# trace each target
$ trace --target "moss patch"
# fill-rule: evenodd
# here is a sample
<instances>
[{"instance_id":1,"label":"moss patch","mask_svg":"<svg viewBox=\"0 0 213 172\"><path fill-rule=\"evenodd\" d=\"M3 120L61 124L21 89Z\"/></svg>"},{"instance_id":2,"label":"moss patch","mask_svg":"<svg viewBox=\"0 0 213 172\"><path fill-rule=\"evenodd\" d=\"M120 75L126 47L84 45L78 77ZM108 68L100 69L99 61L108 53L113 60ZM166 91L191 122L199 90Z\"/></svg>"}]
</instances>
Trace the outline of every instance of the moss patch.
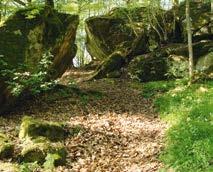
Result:
<instances>
[{"instance_id":1,"label":"moss patch","mask_svg":"<svg viewBox=\"0 0 213 172\"><path fill-rule=\"evenodd\" d=\"M22 146L23 148L21 154L21 160L24 162L37 162L41 164L42 164L45 162L45 158L46 158L48 154L54 154L58 155L59 158L57 159L58 165L63 165L65 162L67 153L65 148L63 144L61 143L52 143L44 138L38 138L34 140L28 140L24 142Z\"/></svg>"},{"instance_id":2,"label":"moss patch","mask_svg":"<svg viewBox=\"0 0 213 172\"><path fill-rule=\"evenodd\" d=\"M64 129L62 124L52 122L42 121L41 121L27 116L22 119L22 123L20 128L19 137L21 139L32 138L36 138L40 136L46 137L48 139L52 141L63 141L65 138L66 134L65 129Z\"/></svg>"}]
</instances>

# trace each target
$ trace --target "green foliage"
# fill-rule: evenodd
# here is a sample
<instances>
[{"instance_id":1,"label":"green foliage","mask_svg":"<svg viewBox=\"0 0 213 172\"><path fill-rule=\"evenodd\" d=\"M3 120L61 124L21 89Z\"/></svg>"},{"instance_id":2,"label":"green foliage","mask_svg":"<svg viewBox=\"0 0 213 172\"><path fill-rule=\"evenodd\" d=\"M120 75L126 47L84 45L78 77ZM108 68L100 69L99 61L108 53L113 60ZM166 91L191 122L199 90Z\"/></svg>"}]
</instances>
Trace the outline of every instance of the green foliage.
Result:
<instances>
[{"instance_id":1,"label":"green foliage","mask_svg":"<svg viewBox=\"0 0 213 172\"><path fill-rule=\"evenodd\" d=\"M43 163L44 169L49 170L50 170L50 171L54 169L57 161L61 159L60 155L58 154L48 154L46 158L44 159L46 160L44 164Z\"/></svg>"},{"instance_id":2,"label":"green foliage","mask_svg":"<svg viewBox=\"0 0 213 172\"><path fill-rule=\"evenodd\" d=\"M172 88L176 87L175 86L175 81L166 81L168 82L162 81L158 81L160 82L150 82L146 84L144 84L142 94L145 98L150 98L159 93L164 93L171 89Z\"/></svg>"},{"instance_id":3,"label":"green foliage","mask_svg":"<svg viewBox=\"0 0 213 172\"><path fill-rule=\"evenodd\" d=\"M24 70L28 67L21 65L16 69L11 69L9 68L7 63L2 60L0 60L0 65L3 66L3 70L0 71L0 76L4 78L10 79L5 82L8 84L12 94L15 96L19 96L24 90L28 91L32 94L35 95L41 93L42 91L46 91L51 89L57 84L57 80L51 81L46 81L48 75L48 71L51 64L52 64L52 60L53 56L48 52L43 55L43 56L38 65L38 70L34 72L31 72Z\"/></svg>"},{"instance_id":4,"label":"green foliage","mask_svg":"<svg viewBox=\"0 0 213 172\"><path fill-rule=\"evenodd\" d=\"M37 162L33 162L35 163L22 163L20 166L20 172L32 172L37 170L35 169L39 169L39 166Z\"/></svg>"},{"instance_id":5,"label":"green foliage","mask_svg":"<svg viewBox=\"0 0 213 172\"><path fill-rule=\"evenodd\" d=\"M23 9L23 15L25 15L25 18L28 19L33 19L37 17L35 16L37 16L42 12L43 6L36 5L38 6L31 6L27 8Z\"/></svg>"},{"instance_id":6,"label":"green foliage","mask_svg":"<svg viewBox=\"0 0 213 172\"><path fill-rule=\"evenodd\" d=\"M213 82L211 81L204 84L195 84L190 87L183 84L176 84L176 88L170 90L166 93L155 100L155 104L158 109L160 113L162 118L168 121L172 126L167 133L167 144L161 158L168 166L173 168L177 171L183 172L187 171L191 172L200 171L211 171L212 167L213 151L213 103L212 99L213 93Z\"/></svg>"},{"instance_id":7,"label":"green foliage","mask_svg":"<svg viewBox=\"0 0 213 172\"><path fill-rule=\"evenodd\" d=\"M184 60L177 61L173 60L168 60L167 58L167 62L168 70L166 74L167 77L168 75L168 78L185 78L183 77L187 78L188 74L188 61L184 59Z\"/></svg>"}]
</instances>

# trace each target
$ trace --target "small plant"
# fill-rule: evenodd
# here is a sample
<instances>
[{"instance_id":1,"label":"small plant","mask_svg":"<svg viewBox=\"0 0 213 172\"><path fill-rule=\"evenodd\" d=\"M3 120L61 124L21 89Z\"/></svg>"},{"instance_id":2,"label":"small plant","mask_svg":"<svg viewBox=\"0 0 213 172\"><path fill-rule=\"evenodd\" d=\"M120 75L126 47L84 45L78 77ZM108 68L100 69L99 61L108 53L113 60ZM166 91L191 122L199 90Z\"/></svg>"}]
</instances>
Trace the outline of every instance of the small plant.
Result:
<instances>
[{"instance_id":1,"label":"small plant","mask_svg":"<svg viewBox=\"0 0 213 172\"><path fill-rule=\"evenodd\" d=\"M20 172L30 172L38 170L40 168L37 162L33 162L35 163L24 163L20 165Z\"/></svg>"},{"instance_id":2,"label":"small plant","mask_svg":"<svg viewBox=\"0 0 213 172\"><path fill-rule=\"evenodd\" d=\"M172 57L171 55L167 61L168 70L166 74L167 77L170 78L184 78L188 77L188 61L185 60L182 56L178 56L172 55Z\"/></svg>"},{"instance_id":3,"label":"small plant","mask_svg":"<svg viewBox=\"0 0 213 172\"><path fill-rule=\"evenodd\" d=\"M1 60L0 61L0 65L3 66L3 70L0 71L0 75L4 78L9 78L6 83L7 83L11 92L14 96L19 96L22 92L26 90L27 91L34 95L41 93L42 91L46 91L49 90L55 86L58 82L57 80L50 81L46 81L48 74L47 70L48 71L50 66L52 63L52 59L53 57L50 52L48 52L43 55L38 65L37 71L33 72L28 71L24 70L28 67L21 65L16 69L10 69L5 61Z\"/></svg>"}]
</instances>

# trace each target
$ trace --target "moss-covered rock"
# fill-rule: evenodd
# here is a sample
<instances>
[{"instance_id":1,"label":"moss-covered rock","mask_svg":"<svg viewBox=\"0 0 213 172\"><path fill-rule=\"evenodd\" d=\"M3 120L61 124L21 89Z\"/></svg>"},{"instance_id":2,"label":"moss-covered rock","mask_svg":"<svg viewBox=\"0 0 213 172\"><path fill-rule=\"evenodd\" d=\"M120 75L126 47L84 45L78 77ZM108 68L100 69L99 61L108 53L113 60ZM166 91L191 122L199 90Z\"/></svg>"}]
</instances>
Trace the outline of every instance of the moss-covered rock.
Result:
<instances>
[{"instance_id":1,"label":"moss-covered rock","mask_svg":"<svg viewBox=\"0 0 213 172\"><path fill-rule=\"evenodd\" d=\"M213 77L213 52L209 52L207 55L203 56L200 58L198 60L196 64L196 67L195 67L198 72L203 72L212 77Z\"/></svg>"},{"instance_id":2,"label":"moss-covered rock","mask_svg":"<svg viewBox=\"0 0 213 172\"><path fill-rule=\"evenodd\" d=\"M20 172L20 166L17 164L10 163L6 163L0 162L0 171L3 172Z\"/></svg>"},{"instance_id":3,"label":"moss-covered rock","mask_svg":"<svg viewBox=\"0 0 213 172\"><path fill-rule=\"evenodd\" d=\"M119 71L121 67L119 65L114 69L109 71L106 68L106 64L109 64L111 56L115 53L119 51L122 55L126 63L132 60L135 56L153 51L159 48L161 42L169 42L175 39L180 37L182 34L182 30L177 28L181 23L176 24L175 28L173 24L174 18L173 13L166 14L164 10L156 9L155 14L151 15L149 10L154 10L147 7L137 7L135 8L116 8L111 11L107 14L102 16L98 16L89 18L86 21L87 44L87 49L91 56L96 60L104 61L100 71L100 67L98 73L95 77L96 78L106 77L108 71L108 75L114 75L113 70ZM154 22L157 18L158 22ZM161 16L165 14L164 18Z\"/></svg>"},{"instance_id":4,"label":"moss-covered rock","mask_svg":"<svg viewBox=\"0 0 213 172\"><path fill-rule=\"evenodd\" d=\"M143 82L151 81L162 80L166 79L166 77L165 75L167 71L166 57L162 56L162 54L158 55L150 54L146 54L148 55L142 55L135 58L130 63L128 67L128 74L132 79L136 79Z\"/></svg>"},{"instance_id":5,"label":"moss-covered rock","mask_svg":"<svg viewBox=\"0 0 213 172\"><path fill-rule=\"evenodd\" d=\"M129 64L127 69L129 77L133 79L136 79L143 82L168 79L175 78L182 78L188 76L188 45L184 44L173 44L148 54L143 55L135 57ZM212 51L213 43L212 41L207 41L203 42L193 43L194 61L194 65L198 68L206 66L203 62L208 61L208 68L205 72L210 71L212 72L212 57L210 52Z\"/></svg>"},{"instance_id":6,"label":"moss-covered rock","mask_svg":"<svg viewBox=\"0 0 213 172\"><path fill-rule=\"evenodd\" d=\"M138 43L137 51L137 53L143 53L147 51L147 37L148 35L145 28L139 22L139 18L143 18L141 14L144 8L127 9L128 8L117 8L112 11L106 15L88 18L86 21L86 26L87 40L86 45L88 51L93 58L97 60L103 60L116 51L121 51L123 55L128 53L132 47L133 43L139 36L143 35Z\"/></svg>"},{"instance_id":7,"label":"moss-covered rock","mask_svg":"<svg viewBox=\"0 0 213 172\"><path fill-rule=\"evenodd\" d=\"M16 70L20 69L20 64L24 70L20 72L31 71L38 71L38 64L41 60L43 53L44 55L48 49L53 56L52 61L52 65L49 71L47 71L49 76L48 79L54 79L60 77L66 70L70 65L76 53L76 47L75 42L76 32L79 21L78 15L73 15L61 13L54 10L48 10L43 7L31 7L19 10L6 21L3 26L0 27L0 57L1 55L0 63L2 62L3 61L7 63L7 68L11 70L16 69ZM0 87L4 87L0 91L0 113L2 108L9 104L14 101L10 101L13 97L6 83L7 83L9 77L2 77L0 74ZM0 70L6 69L0 64Z\"/></svg>"},{"instance_id":8,"label":"moss-covered rock","mask_svg":"<svg viewBox=\"0 0 213 172\"><path fill-rule=\"evenodd\" d=\"M138 55L145 54L157 50L162 44L179 43L184 43L187 39L185 17L185 4L183 1L178 8L175 7L167 11L153 7L121 8L116 8L105 15L88 18L86 21L87 47L89 53L95 60L105 61L102 65L102 70L98 71L97 78L106 77L106 73L102 72L105 64L109 61L109 56L119 50L125 59L126 64L127 64ZM210 2L205 3L201 2L191 2L191 9L193 29L193 41L210 40L212 39L210 9ZM199 58L206 53L205 51L209 48L207 44L199 42L200 43L194 45L195 64ZM175 52L170 54L187 57L188 55L188 49L186 45L183 47L176 47ZM116 71L121 70L118 67ZM114 71L110 71L107 75L111 75L109 73ZM179 55L177 53L179 48Z\"/></svg>"},{"instance_id":9,"label":"moss-covered rock","mask_svg":"<svg viewBox=\"0 0 213 172\"><path fill-rule=\"evenodd\" d=\"M52 154L57 155L57 159L55 159L55 165L64 165L66 161L66 157L67 153L65 148L63 144L58 142L57 143L53 143L46 139L42 137L39 137L39 138L32 140L26 140L22 145L23 148L20 155L22 163L23 162L38 162L39 164L43 164L45 161L46 157L50 154Z\"/></svg>"},{"instance_id":10,"label":"moss-covered rock","mask_svg":"<svg viewBox=\"0 0 213 172\"><path fill-rule=\"evenodd\" d=\"M121 52L116 52L112 54L108 57L108 58L100 67L94 77L96 79L104 78L105 77L109 77L113 75L112 73L114 73L118 68L118 70L123 66L125 62L125 58L121 55Z\"/></svg>"},{"instance_id":11,"label":"moss-covered rock","mask_svg":"<svg viewBox=\"0 0 213 172\"><path fill-rule=\"evenodd\" d=\"M37 119L33 119L32 117L25 116L22 120L21 126L20 127L19 138L23 140L24 139L31 138L33 139L41 136L46 138L52 141L62 141L64 140L66 136L66 132L64 128L63 129L63 125L55 122L51 122L43 121Z\"/></svg>"},{"instance_id":12,"label":"moss-covered rock","mask_svg":"<svg viewBox=\"0 0 213 172\"><path fill-rule=\"evenodd\" d=\"M0 55L3 55L3 59L7 62L13 67L16 68L19 64L26 65L33 70L34 68L36 71L36 67L43 53L48 49L53 50L53 54L58 53L55 49L62 44L65 38L69 40L69 50L76 46L75 45L75 35L78 24L78 16L74 15L63 14L56 11L52 11L48 13L46 11L43 7L31 7L26 9L22 9L18 11L6 21L4 25L0 29L0 38L1 36L0 45ZM71 52L69 51L70 61L72 61L72 59L75 55L75 52ZM72 38L67 38L67 34L70 34L71 30ZM67 54L65 53L61 60L61 64Z\"/></svg>"},{"instance_id":13,"label":"moss-covered rock","mask_svg":"<svg viewBox=\"0 0 213 172\"><path fill-rule=\"evenodd\" d=\"M14 145L13 144L8 137L4 134L0 133L0 159L7 158L8 158L12 157L14 149Z\"/></svg>"}]
</instances>

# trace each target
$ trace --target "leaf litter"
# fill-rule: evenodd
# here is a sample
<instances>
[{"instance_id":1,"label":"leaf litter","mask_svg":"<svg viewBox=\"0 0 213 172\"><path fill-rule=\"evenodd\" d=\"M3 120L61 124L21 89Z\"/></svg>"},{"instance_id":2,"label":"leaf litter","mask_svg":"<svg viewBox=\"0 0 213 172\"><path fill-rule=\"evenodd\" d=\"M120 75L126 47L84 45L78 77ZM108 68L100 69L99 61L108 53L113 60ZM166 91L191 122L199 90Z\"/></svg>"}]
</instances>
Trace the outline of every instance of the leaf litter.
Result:
<instances>
[{"instance_id":1,"label":"leaf litter","mask_svg":"<svg viewBox=\"0 0 213 172\"><path fill-rule=\"evenodd\" d=\"M17 140L17 127L20 123L21 119L24 115L30 115L34 117L51 121L56 121L65 122L70 129L75 125L79 125L82 129L78 134L73 137L69 137L64 141L68 151L67 164L66 166L56 168L55 172L154 172L159 170L163 165L158 158L161 150L163 149L164 143L163 139L168 125L160 120L154 109L152 101L143 97L141 90L130 87L129 81L118 79L101 79L103 80L81 82L77 84L82 93L73 94L64 98L50 100L50 95L41 96L36 100L25 102L23 107L19 107L8 116L0 118L0 126L2 131L7 133ZM70 80L70 76L66 75L66 81Z\"/></svg>"}]
</instances>

